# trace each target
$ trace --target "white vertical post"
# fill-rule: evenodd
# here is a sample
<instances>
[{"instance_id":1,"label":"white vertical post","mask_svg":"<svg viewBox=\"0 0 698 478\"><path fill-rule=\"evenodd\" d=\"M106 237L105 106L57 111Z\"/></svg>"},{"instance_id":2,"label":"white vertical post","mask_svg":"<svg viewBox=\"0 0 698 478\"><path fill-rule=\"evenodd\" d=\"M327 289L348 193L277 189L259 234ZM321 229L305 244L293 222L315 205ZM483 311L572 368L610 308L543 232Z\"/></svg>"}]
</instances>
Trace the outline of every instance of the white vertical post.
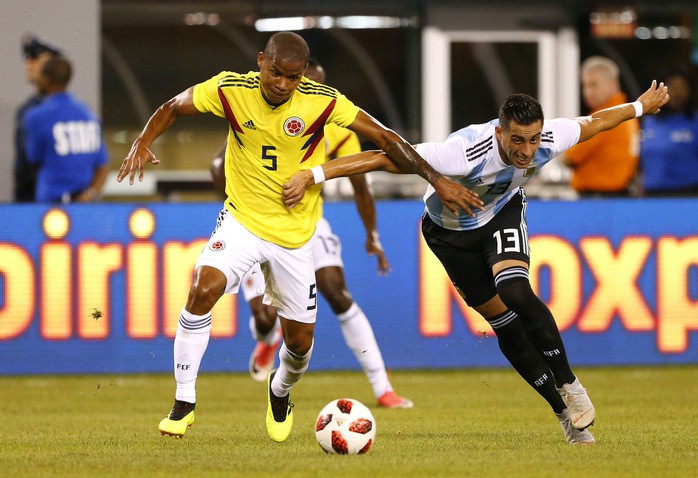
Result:
<instances>
[{"instance_id":1,"label":"white vertical post","mask_svg":"<svg viewBox=\"0 0 698 478\"><path fill-rule=\"evenodd\" d=\"M538 35L538 99L542 107L546 118L552 118L558 116L558 106L557 101L558 97L557 88L557 83L558 67L556 45L556 36L552 33L545 32Z\"/></svg>"},{"instance_id":2,"label":"white vertical post","mask_svg":"<svg viewBox=\"0 0 698 478\"><path fill-rule=\"evenodd\" d=\"M576 31L571 28L567 27L559 30L558 35L558 94L559 116L571 118L576 117L580 115L579 107L580 85L579 75L580 59L580 53Z\"/></svg>"},{"instance_id":3,"label":"white vertical post","mask_svg":"<svg viewBox=\"0 0 698 478\"><path fill-rule=\"evenodd\" d=\"M443 141L451 131L451 119L450 94L451 90L450 79L451 75L450 62L450 40L444 32L434 27L424 27L422 34L422 131L421 140L425 142L432 141Z\"/></svg>"}]
</instances>

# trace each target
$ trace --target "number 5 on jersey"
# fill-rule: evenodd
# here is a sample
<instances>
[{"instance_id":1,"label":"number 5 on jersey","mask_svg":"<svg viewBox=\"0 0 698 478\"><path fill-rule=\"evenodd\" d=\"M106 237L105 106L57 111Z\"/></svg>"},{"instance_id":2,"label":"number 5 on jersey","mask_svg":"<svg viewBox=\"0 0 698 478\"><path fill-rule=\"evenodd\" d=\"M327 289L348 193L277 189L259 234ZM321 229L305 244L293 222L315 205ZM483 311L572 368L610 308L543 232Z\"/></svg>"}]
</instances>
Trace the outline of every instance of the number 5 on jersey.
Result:
<instances>
[{"instance_id":1,"label":"number 5 on jersey","mask_svg":"<svg viewBox=\"0 0 698 478\"><path fill-rule=\"evenodd\" d=\"M271 161L270 165L264 165L263 167L271 171L277 171L277 157L274 153L276 148L273 146L268 146L264 145L266 146L262 146L262 154L261 156L263 160Z\"/></svg>"},{"instance_id":2,"label":"number 5 on jersey","mask_svg":"<svg viewBox=\"0 0 698 478\"><path fill-rule=\"evenodd\" d=\"M307 306L307 310L312 310L316 309L317 305L317 299L316 284L312 284L310 285L309 294L309 299L310 305Z\"/></svg>"}]
</instances>

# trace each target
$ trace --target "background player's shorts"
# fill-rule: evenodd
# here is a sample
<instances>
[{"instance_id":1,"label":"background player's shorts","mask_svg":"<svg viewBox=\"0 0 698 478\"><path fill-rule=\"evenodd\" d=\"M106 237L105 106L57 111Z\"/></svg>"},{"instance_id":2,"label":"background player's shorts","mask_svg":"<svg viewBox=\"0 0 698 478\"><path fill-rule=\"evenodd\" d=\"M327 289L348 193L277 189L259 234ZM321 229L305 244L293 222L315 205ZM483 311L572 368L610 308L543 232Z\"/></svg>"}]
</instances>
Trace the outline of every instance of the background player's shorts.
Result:
<instances>
[{"instance_id":1,"label":"background player's shorts","mask_svg":"<svg viewBox=\"0 0 698 478\"><path fill-rule=\"evenodd\" d=\"M241 279L256 263L261 263L267 285L264 302L277 308L279 315L290 320L307 323L315 323L317 304L317 291L310 242L297 249L288 249L257 237L240 224L227 210L223 209L219 215L216 228L207 244L200 254L195 267L209 266L221 271L227 278L226 293L238 293Z\"/></svg>"},{"instance_id":2,"label":"background player's shorts","mask_svg":"<svg viewBox=\"0 0 698 478\"><path fill-rule=\"evenodd\" d=\"M343 268L342 254L342 247L340 238L334 234L328 221L324 218L320 218L317 224L316 230L310 241L312 249L313 259L316 271L322 268L334 266Z\"/></svg>"}]
</instances>

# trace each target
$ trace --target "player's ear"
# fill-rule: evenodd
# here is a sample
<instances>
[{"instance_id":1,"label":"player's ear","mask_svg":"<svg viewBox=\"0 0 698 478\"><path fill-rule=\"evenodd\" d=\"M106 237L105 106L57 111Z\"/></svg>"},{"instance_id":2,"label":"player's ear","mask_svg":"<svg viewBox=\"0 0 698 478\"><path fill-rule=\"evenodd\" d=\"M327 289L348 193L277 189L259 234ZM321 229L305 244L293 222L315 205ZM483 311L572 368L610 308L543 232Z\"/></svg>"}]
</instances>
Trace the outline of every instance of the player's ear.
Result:
<instances>
[{"instance_id":1,"label":"player's ear","mask_svg":"<svg viewBox=\"0 0 698 478\"><path fill-rule=\"evenodd\" d=\"M257 58L257 65L260 70L261 70L264 59L264 54L263 52L259 52Z\"/></svg>"}]
</instances>

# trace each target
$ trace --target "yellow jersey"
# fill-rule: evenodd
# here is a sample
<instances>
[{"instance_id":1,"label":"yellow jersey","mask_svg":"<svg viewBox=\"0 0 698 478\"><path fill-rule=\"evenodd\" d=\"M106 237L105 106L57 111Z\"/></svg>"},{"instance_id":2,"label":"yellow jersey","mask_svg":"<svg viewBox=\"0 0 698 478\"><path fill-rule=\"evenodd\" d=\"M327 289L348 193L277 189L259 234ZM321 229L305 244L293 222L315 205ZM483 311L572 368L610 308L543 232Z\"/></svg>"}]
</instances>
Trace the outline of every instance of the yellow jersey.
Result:
<instances>
[{"instance_id":1,"label":"yellow jersey","mask_svg":"<svg viewBox=\"0 0 698 478\"><path fill-rule=\"evenodd\" d=\"M360 142L357 134L352 131L345 128L341 128L334 124L328 124L325 129L326 147L327 147L326 154L327 160L331 160L339 157L346 156L358 153L362 151Z\"/></svg>"},{"instance_id":2,"label":"yellow jersey","mask_svg":"<svg viewBox=\"0 0 698 478\"><path fill-rule=\"evenodd\" d=\"M288 101L276 107L268 104L262 97L259 72L238 73L223 72L194 86L193 103L199 111L212 113L228 120L229 128L225 161L226 191L226 208L241 224L258 237L287 248L297 248L306 243L313 234L320 215L320 184L308 188L302 201L291 210L286 208L282 199L283 186L296 172L322 164L326 159L324 136L326 124L334 123L342 127L348 126L355 120L359 108L334 88L311 81L304 77Z\"/></svg>"},{"instance_id":3,"label":"yellow jersey","mask_svg":"<svg viewBox=\"0 0 698 478\"><path fill-rule=\"evenodd\" d=\"M340 127L335 124L328 124L325 129L326 155L326 160L328 161L333 159L358 153L362 151L361 145L357 134L350 130ZM323 216L322 204L321 202L320 216ZM343 178L341 180L347 181L349 178ZM336 181L341 179L334 179Z\"/></svg>"}]
</instances>

